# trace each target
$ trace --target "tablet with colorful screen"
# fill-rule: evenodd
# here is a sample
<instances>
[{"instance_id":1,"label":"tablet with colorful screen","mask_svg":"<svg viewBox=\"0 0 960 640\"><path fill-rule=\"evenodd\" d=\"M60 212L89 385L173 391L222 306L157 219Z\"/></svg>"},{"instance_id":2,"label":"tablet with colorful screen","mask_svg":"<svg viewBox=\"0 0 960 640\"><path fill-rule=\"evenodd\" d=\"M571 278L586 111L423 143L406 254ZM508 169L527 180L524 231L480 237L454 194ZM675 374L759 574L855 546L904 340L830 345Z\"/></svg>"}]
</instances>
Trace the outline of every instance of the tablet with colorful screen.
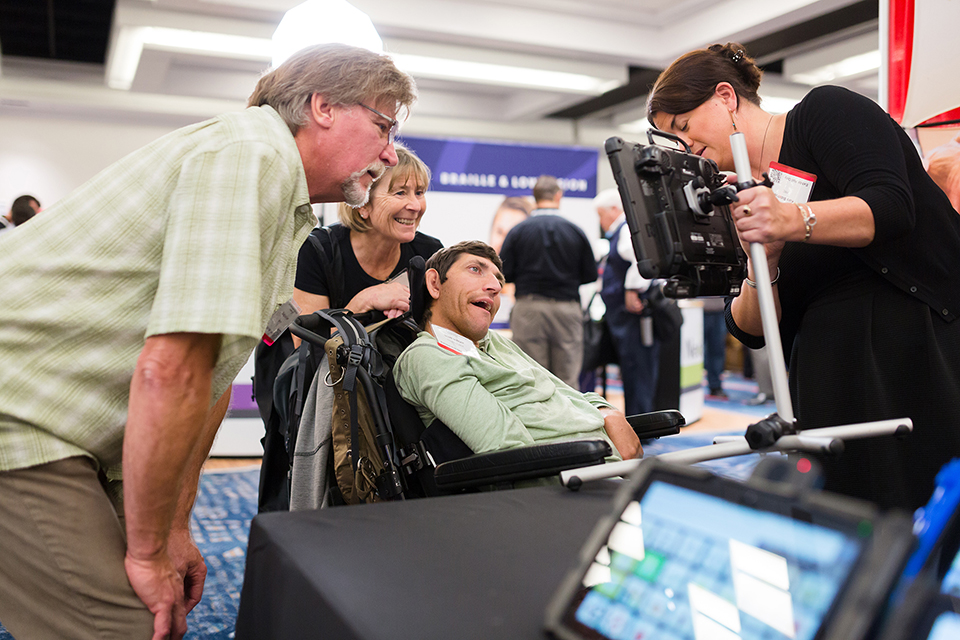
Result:
<instances>
[{"instance_id":1,"label":"tablet with colorful screen","mask_svg":"<svg viewBox=\"0 0 960 640\"><path fill-rule=\"evenodd\" d=\"M912 547L909 516L884 516L866 504L816 493L792 495L789 488L760 483L748 485L687 468L645 463L618 495L613 514L599 524L583 552L580 563L554 597L547 614L547 629L564 640L684 640L810 640L831 637L853 640L864 635L881 608ZM859 602L852 614L842 608L851 597Z\"/></svg>"}]
</instances>

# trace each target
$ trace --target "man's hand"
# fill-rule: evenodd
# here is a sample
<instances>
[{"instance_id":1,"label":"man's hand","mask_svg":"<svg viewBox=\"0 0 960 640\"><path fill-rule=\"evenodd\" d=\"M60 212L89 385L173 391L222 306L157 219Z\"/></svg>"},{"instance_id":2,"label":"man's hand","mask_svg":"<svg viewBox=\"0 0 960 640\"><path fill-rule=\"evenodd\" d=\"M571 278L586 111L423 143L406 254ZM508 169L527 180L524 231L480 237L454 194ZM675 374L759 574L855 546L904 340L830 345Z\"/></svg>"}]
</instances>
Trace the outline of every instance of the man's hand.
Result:
<instances>
[{"instance_id":1,"label":"man's hand","mask_svg":"<svg viewBox=\"0 0 960 640\"><path fill-rule=\"evenodd\" d=\"M125 570L131 585L137 595L154 615L154 632L152 640L180 640L187 632L186 613L184 606L183 583L168 554L163 552L150 559L136 559L128 553L124 560Z\"/></svg>"},{"instance_id":2,"label":"man's hand","mask_svg":"<svg viewBox=\"0 0 960 640\"><path fill-rule=\"evenodd\" d=\"M189 613L200 600L202 595L207 569L203 558L188 529L173 529L168 540L168 551L172 561L181 579L183 586L185 612Z\"/></svg>"},{"instance_id":3,"label":"man's hand","mask_svg":"<svg viewBox=\"0 0 960 640\"><path fill-rule=\"evenodd\" d=\"M184 584L188 565L191 583L197 578L196 557L182 541L171 543L172 531L185 529L198 477L200 464L208 452L215 430L207 428L211 422L211 379L221 340L220 335L176 333L148 337L138 360L131 383L129 411L123 446L124 510L127 539L126 571L134 590L155 616L155 638L181 638L186 631ZM191 584L191 599L197 595L197 588ZM176 562L182 566L185 575L180 575Z\"/></svg>"},{"instance_id":4,"label":"man's hand","mask_svg":"<svg viewBox=\"0 0 960 640\"><path fill-rule=\"evenodd\" d=\"M643 457L643 450L639 438L636 433L627 421L623 413L613 409L600 409L600 413L604 418L604 429L618 451L623 460Z\"/></svg>"},{"instance_id":5,"label":"man's hand","mask_svg":"<svg viewBox=\"0 0 960 640\"><path fill-rule=\"evenodd\" d=\"M627 311L633 314L640 314L644 308L644 302L640 297L638 291L630 289L625 290L625 306Z\"/></svg>"}]
</instances>

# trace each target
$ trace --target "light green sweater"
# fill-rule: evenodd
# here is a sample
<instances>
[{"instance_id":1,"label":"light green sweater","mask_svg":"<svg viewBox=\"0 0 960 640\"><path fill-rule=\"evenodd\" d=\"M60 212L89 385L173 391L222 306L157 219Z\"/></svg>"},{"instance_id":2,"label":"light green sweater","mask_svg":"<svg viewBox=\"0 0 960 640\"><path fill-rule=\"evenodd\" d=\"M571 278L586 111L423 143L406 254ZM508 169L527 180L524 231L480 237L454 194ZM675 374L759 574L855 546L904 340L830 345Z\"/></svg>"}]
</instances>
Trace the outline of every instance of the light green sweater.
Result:
<instances>
[{"instance_id":1,"label":"light green sweater","mask_svg":"<svg viewBox=\"0 0 960 640\"><path fill-rule=\"evenodd\" d=\"M479 356L461 355L441 348L434 337L424 331L399 357L394 368L397 385L402 397L415 406L425 426L439 418L476 453L506 449L529 444L571 440L604 438L616 450L604 429L604 420L599 408L614 408L596 393L582 393L569 387L525 354L514 343L491 330L479 345ZM615 452L612 459L620 460Z\"/></svg>"}]
</instances>

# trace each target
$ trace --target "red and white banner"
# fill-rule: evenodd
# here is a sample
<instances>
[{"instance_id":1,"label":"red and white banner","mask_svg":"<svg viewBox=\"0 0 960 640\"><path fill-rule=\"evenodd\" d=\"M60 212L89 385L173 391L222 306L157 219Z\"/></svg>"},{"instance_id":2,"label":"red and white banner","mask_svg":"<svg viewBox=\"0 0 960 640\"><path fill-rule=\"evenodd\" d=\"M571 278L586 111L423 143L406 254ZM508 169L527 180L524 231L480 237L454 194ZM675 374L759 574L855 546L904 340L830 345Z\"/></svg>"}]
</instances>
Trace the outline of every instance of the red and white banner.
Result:
<instances>
[{"instance_id":1,"label":"red and white banner","mask_svg":"<svg viewBox=\"0 0 960 640\"><path fill-rule=\"evenodd\" d=\"M922 123L960 119L960 38L956 32L960 21L960 0L888 0L888 45L887 68L888 112L905 127L912 127Z\"/></svg>"}]
</instances>

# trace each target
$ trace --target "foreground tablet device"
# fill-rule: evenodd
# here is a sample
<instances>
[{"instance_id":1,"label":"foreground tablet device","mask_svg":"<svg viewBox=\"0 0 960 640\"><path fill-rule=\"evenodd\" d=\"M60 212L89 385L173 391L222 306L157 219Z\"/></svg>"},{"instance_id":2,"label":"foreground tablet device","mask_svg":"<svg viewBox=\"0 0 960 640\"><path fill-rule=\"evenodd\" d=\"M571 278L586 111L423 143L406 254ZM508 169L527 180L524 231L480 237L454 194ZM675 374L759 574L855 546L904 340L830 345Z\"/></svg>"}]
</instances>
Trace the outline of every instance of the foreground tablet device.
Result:
<instances>
[{"instance_id":1,"label":"foreground tablet device","mask_svg":"<svg viewBox=\"0 0 960 640\"><path fill-rule=\"evenodd\" d=\"M913 546L910 518L904 514L883 516L867 504L819 493L792 495L790 486L757 480L745 485L698 470L646 461L618 493L610 516L600 522L582 551L578 567L569 574L548 607L546 627L556 637L567 639L756 640L833 638L849 640L864 638L875 622Z\"/></svg>"}]
</instances>

